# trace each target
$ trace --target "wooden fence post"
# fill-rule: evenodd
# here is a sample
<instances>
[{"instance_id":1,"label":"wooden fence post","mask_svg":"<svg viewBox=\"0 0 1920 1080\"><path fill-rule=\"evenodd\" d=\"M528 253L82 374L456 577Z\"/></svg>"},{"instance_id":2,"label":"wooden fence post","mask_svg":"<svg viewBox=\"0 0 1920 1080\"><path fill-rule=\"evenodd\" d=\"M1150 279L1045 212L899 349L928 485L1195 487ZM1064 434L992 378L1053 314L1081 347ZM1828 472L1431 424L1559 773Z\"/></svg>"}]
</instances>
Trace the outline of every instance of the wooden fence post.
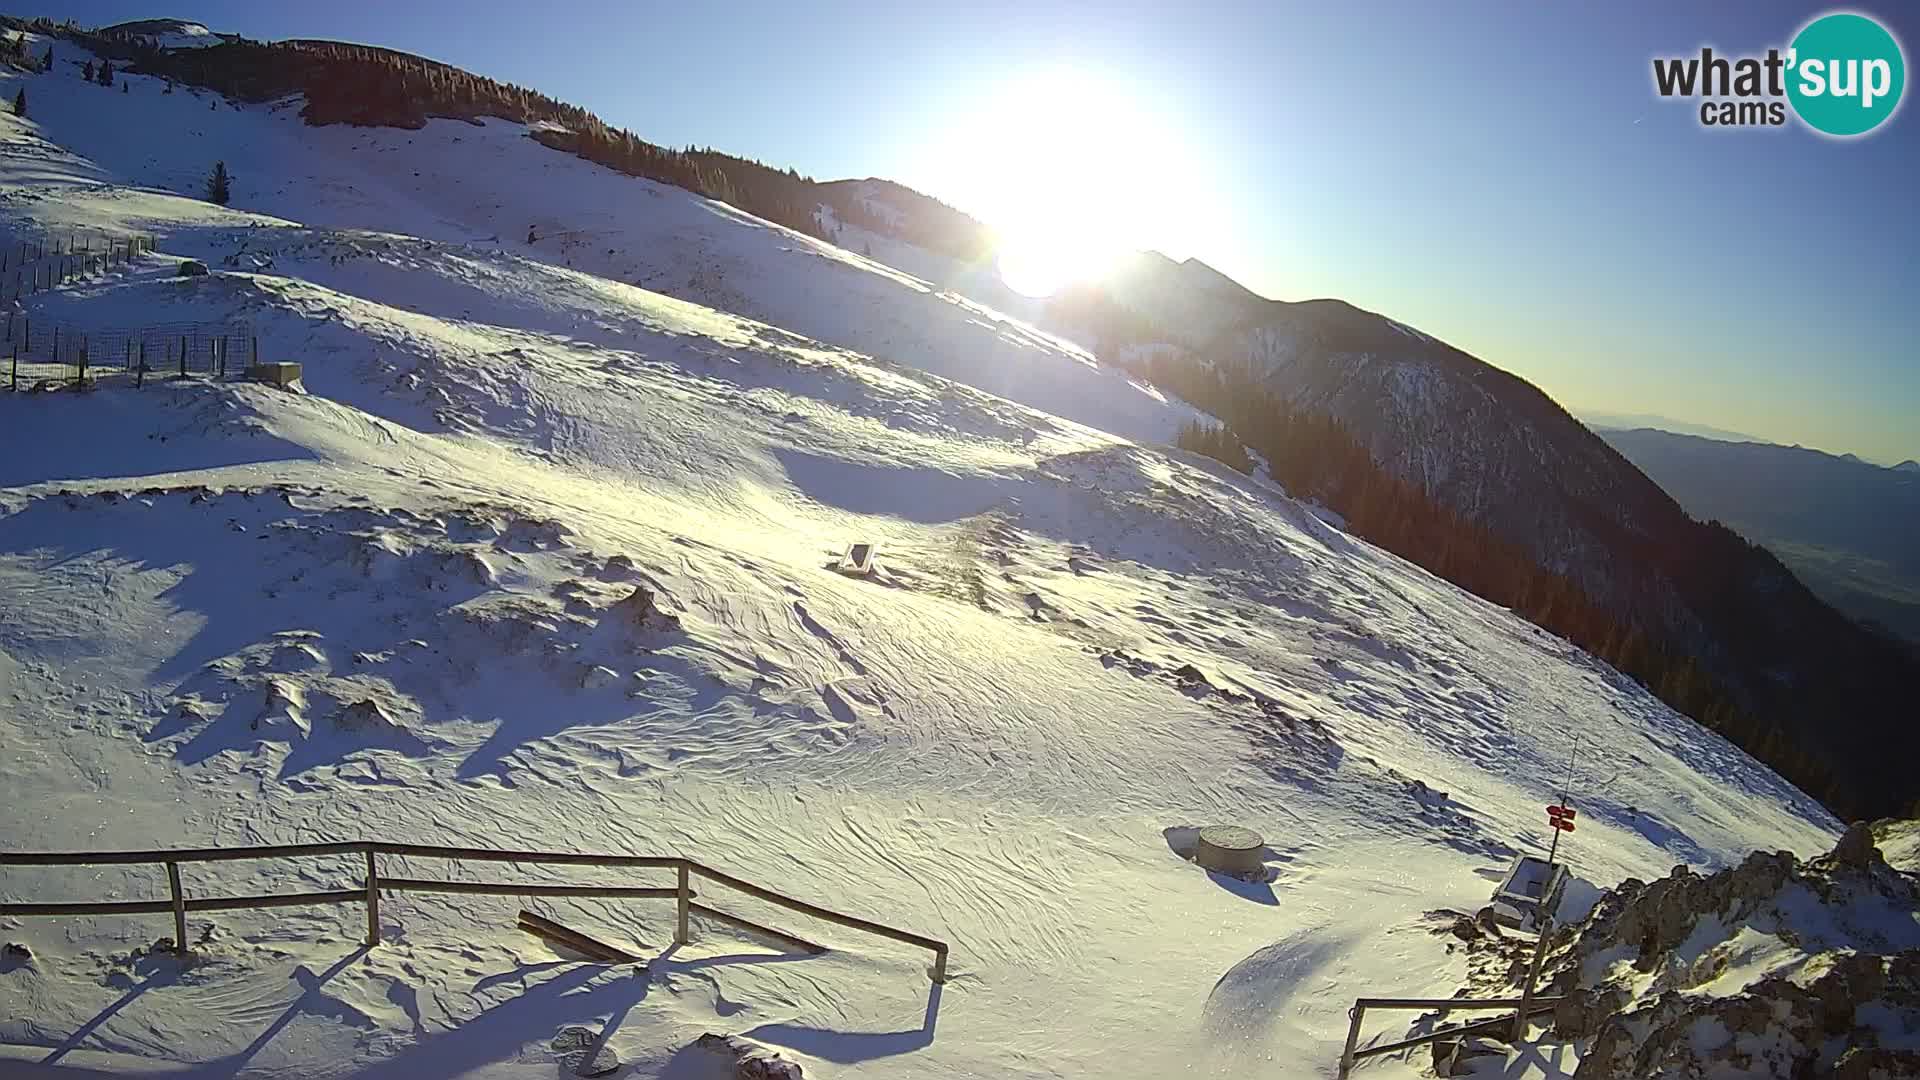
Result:
<instances>
[{"instance_id":1,"label":"wooden fence post","mask_svg":"<svg viewBox=\"0 0 1920 1080\"><path fill-rule=\"evenodd\" d=\"M1539 929L1539 935L1524 987L1520 1006L1514 1017L1511 1041L1517 1043L1525 1038L1530 1018L1530 1009L1534 995L1535 985L1541 969L1550 934L1553 928L1553 921L1550 915L1545 917Z\"/></svg>"},{"instance_id":2,"label":"wooden fence post","mask_svg":"<svg viewBox=\"0 0 1920 1080\"><path fill-rule=\"evenodd\" d=\"M179 372L180 378L185 378L187 374L188 344L188 336L183 334L180 343L181 351L180 355Z\"/></svg>"},{"instance_id":3,"label":"wooden fence post","mask_svg":"<svg viewBox=\"0 0 1920 1080\"><path fill-rule=\"evenodd\" d=\"M375 852L369 848L365 853L367 933L366 945L370 947L379 945L378 881Z\"/></svg>"},{"instance_id":4,"label":"wooden fence post","mask_svg":"<svg viewBox=\"0 0 1920 1080\"><path fill-rule=\"evenodd\" d=\"M185 903L178 863L170 861L165 864L168 876L175 924L175 950L178 955L184 956L187 948L186 935Z\"/></svg>"},{"instance_id":5,"label":"wooden fence post","mask_svg":"<svg viewBox=\"0 0 1920 1080\"><path fill-rule=\"evenodd\" d=\"M18 385L18 371L19 347L16 343L12 351L12 364L10 390L17 391Z\"/></svg>"},{"instance_id":6,"label":"wooden fence post","mask_svg":"<svg viewBox=\"0 0 1920 1080\"><path fill-rule=\"evenodd\" d=\"M1352 1068L1365 1012L1365 1008L1357 1003L1350 1011L1350 1025L1347 1039L1338 1069L1337 1076L1342 1080L1349 1076Z\"/></svg>"},{"instance_id":7,"label":"wooden fence post","mask_svg":"<svg viewBox=\"0 0 1920 1080\"><path fill-rule=\"evenodd\" d=\"M689 941L690 874L688 864L683 861L677 866L677 916L675 942L685 946Z\"/></svg>"}]
</instances>

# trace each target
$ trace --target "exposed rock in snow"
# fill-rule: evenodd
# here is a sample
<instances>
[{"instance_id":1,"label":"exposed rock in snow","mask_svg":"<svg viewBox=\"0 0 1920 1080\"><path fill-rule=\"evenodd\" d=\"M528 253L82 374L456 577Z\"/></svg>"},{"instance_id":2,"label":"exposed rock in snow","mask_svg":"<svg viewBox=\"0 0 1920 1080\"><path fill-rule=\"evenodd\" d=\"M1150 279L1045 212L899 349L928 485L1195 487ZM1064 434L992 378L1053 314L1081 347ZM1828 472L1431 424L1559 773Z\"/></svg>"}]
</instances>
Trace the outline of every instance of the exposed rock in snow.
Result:
<instances>
[{"instance_id":1,"label":"exposed rock in snow","mask_svg":"<svg viewBox=\"0 0 1920 1080\"><path fill-rule=\"evenodd\" d=\"M630 594L613 605L611 609L635 628L646 629L670 629L679 626L678 617L657 607L654 593L644 586L636 586Z\"/></svg>"},{"instance_id":2,"label":"exposed rock in snow","mask_svg":"<svg viewBox=\"0 0 1920 1080\"><path fill-rule=\"evenodd\" d=\"M588 1028L571 1024L563 1029L550 1041L550 1046L559 1056L559 1063L577 1076L586 1077L602 1076L618 1070L622 1064L617 1054L609 1047L602 1045L600 1036Z\"/></svg>"},{"instance_id":3,"label":"exposed rock in snow","mask_svg":"<svg viewBox=\"0 0 1920 1080\"><path fill-rule=\"evenodd\" d=\"M595 665L588 668L584 673L581 679L581 686L585 689L598 689L613 685L621 681L621 675L612 669L601 665Z\"/></svg>"},{"instance_id":4,"label":"exposed rock in snow","mask_svg":"<svg viewBox=\"0 0 1920 1080\"><path fill-rule=\"evenodd\" d=\"M601 577L606 580L629 580L637 574L637 568L632 558L624 554L616 554L607 559L600 573Z\"/></svg>"},{"instance_id":5,"label":"exposed rock in snow","mask_svg":"<svg viewBox=\"0 0 1920 1080\"><path fill-rule=\"evenodd\" d=\"M9 941L0 947L0 973L11 971L17 968L29 965L33 962L33 954L30 948L22 943Z\"/></svg>"},{"instance_id":6,"label":"exposed rock in snow","mask_svg":"<svg viewBox=\"0 0 1920 1080\"><path fill-rule=\"evenodd\" d=\"M1920 819L1885 819L1874 823L1873 827L1875 844L1891 866L1910 874L1920 874Z\"/></svg>"},{"instance_id":7,"label":"exposed rock in snow","mask_svg":"<svg viewBox=\"0 0 1920 1080\"><path fill-rule=\"evenodd\" d=\"M263 702L252 723L253 729L271 732L283 732L291 729L303 736L310 731L310 726L304 714L305 694L298 684L279 679L269 679L267 683Z\"/></svg>"},{"instance_id":8,"label":"exposed rock in snow","mask_svg":"<svg viewBox=\"0 0 1920 1080\"><path fill-rule=\"evenodd\" d=\"M740 1036L706 1033L697 1038L693 1045L711 1054L725 1058L733 1063L732 1076L737 1080L802 1080L803 1075L801 1067L770 1048Z\"/></svg>"},{"instance_id":9,"label":"exposed rock in snow","mask_svg":"<svg viewBox=\"0 0 1920 1080\"><path fill-rule=\"evenodd\" d=\"M334 724L339 728L348 731L373 731L390 732L400 730L400 726L379 702L369 699L364 699L348 705L335 714Z\"/></svg>"},{"instance_id":10,"label":"exposed rock in snow","mask_svg":"<svg viewBox=\"0 0 1920 1080\"><path fill-rule=\"evenodd\" d=\"M1802 862L1785 852L1754 852L1739 865L1704 877L1684 867L1651 884L1631 879L1601 898L1587 918L1554 934L1541 993L1565 995L1554 1012L1553 1035L1585 1044L1575 1077L1693 1077L1727 1070L1740 1075L1873 1075L1876 1069L1920 1075L1920 1050L1910 1039L1920 1028L1920 883L1888 865L1874 845L1872 829L1862 822L1849 829L1831 853ZM1514 987L1524 968L1509 949L1495 962L1483 951L1480 970L1496 971Z\"/></svg>"}]
</instances>

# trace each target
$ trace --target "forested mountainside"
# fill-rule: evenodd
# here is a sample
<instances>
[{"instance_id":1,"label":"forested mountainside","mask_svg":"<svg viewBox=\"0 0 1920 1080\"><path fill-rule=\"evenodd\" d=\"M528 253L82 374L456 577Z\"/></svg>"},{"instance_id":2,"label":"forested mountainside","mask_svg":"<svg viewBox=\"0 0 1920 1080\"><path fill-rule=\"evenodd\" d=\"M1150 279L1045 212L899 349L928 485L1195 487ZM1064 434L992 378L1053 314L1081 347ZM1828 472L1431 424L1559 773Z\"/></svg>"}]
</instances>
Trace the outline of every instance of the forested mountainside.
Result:
<instances>
[{"instance_id":1,"label":"forested mountainside","mask_svg":"<svg viewBox=\"0 0 1920 1080\"><path fill-rule=\"evenodd\" d=\"M1773 554L1717 522L1696 520L1629 461L1532 385L1410 327L1335 300L1230 305L1234 318L1203 350L1160 350L1138 365L1143 374L1221 416L1243 441L1266 454L1277 475L1325 498L1368 536L1580 643L1647 682L1671 704L1731 737L1846 814L1891 813L1920 799L1920 782L1895 761L1920 750L1909 701L1920 667L1911 645L1841 614L1806 588ZM1154 320L1160 310L1129 307L1131 317Z\"/></svg>"}]
</instances>

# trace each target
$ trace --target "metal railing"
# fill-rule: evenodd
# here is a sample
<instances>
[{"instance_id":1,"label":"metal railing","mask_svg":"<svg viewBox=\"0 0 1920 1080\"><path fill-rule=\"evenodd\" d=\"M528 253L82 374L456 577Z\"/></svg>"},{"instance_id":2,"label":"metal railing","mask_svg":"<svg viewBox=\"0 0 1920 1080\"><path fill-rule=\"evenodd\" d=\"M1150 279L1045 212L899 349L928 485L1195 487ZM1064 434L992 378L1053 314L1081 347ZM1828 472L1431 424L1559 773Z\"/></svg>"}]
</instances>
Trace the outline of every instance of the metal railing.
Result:
<instances>
[{"instance_id":1,"label":"metal railing","mask_svg":"<svg viewBox=\"0 0 1920 1080\"><path fill-rule=\"evenodd\" d=\"M1396 1052L1442 1039L1505 1028L1511 1040L1517 1042L1524 1037L1529 1023L1535 1015L1552 1011L1561 1000L1561 996L1537 996L1535 990L1554 924L1550 917L1540 923L1521 997L1479 999L1358 998L1349 1013L1350 1027L1337 1074L1343 1080L1348 1077L1355 1062L1364 1058ZM1370 1009L1391 1009L1437 1010L1441 1012L1495 1009L1513 1009L1512 1015L1441 1029L1382 1045L1358 1050L1359 1037L1366 1011Z\"/></svg>"},{"instance_id":2,"label":"metal railing","mask_svg":"<svg viewBox=\"0 0 1920 1080\"><path fill-rule=\"evenodd\" d=\"M165 866L170 894L166 900L26 902L0 903L0 915L29 916L174 914L176 950L185 952L187 912L362 903L367 907L367 946L379 945L379 895L383 890L526 896L587 896L634 899L675 899L677 911L675 942L689 941L689 915L695 913L804 947L819 948L795 936L693 901L692 875L810 917L931 951L935 957L930 976L935 983L945 982L949 947L945 942L811 904L681 857L506 850L361 841L266 846L105 852L0 852L0 866L103 865L149 864ZM366 872L358 887L329 891L238 896L187 896L179 874L182 864L363 854ZM673 887L642 887L623 885L554 885L436 880L382 875L376 858L381 855L457 860L675 870L677 879Z\"/></svg>"},{"instance_id":3,"label":"metal railing","mask_svg":"<svg viewBox=\"0 0 1920 1080\"><path fill-rule=\"evenodd\" d=\"M248 327L208 323L170 322L131 328L78 327L32 316L22 311L8 311L0 322L0 389L20 390L23 367L29 387L44 379L81 385L110 374L129 374L137 387L152 379L196 375L223 378L259 361L258 340Z\"/></svg>"},{"instance_id":4,"label":"metal railing","mask_svg":"<svg viewBox=\"0 0 1920 1080\"><path fill-rule=\"evenodd\" d=\"M1351 1020L1348 1036L1339 1066L1338 1077L1346 1078L1356 1062L1362 1059L1401 1051L1442 1039L1512 1026L1541 1013L1553 1011L1560 997L1528 997L1523 998L1466 999L1358 998L1349 1013ZM1453 1011L1495 1009L1516 1011L1513 1016L1503 1016L1470 1024L1445 1028L1382 1045L1358 1049L1360 1029L1367 1009L1399 1009Z\"/></svg>"}]
</instances>

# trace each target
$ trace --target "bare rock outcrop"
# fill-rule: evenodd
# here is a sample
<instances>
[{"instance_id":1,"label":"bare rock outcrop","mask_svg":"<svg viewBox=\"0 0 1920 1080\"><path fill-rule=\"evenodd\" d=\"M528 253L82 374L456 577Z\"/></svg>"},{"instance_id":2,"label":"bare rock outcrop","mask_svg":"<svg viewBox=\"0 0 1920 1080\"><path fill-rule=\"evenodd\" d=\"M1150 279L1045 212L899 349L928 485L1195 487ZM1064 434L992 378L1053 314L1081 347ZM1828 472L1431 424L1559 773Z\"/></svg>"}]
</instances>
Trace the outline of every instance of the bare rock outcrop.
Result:
<instances>
[{"instance_id":1,"label":"bare rock outcrop","mask_svg":"<svg viewBox=\"0 0 1920 1080\"><path fill-rule=\"evenodd\" d=\"M700 1036L693 1044L696 1048L731 1061L734 1080L802 1080L803 1076L800 1065L785 1058L775 1050L740 1036L707 1033Z\"/></svg>"},{"instance_id":2,"label":"bare rock outcrop","mask_svg":"<svg viewBox=\"0 0 1920 1080\"><path fill-rule=\"evenodd\" d=\"M1871 1078L1920 1076L1920 1055L1906 1034L1920 1029L1920 880L1889 865L1875 845L1875 830L1863 823L1849 829L1830 853L1802 861L1785 852L1754 852L1737 866L1704 876L1682 866L1657 882L1628 881L1600 899L1586 919L1552 935L1541 993L1562 996L1553 1014L1552 1037L1582 1044L1577 1080L1617 1077L1674 1078L1726 1075ZM1481 992L1511 980L1493 941L1465 937L1471 965L1493 977Z\"/></svg>"}]
</instances>

